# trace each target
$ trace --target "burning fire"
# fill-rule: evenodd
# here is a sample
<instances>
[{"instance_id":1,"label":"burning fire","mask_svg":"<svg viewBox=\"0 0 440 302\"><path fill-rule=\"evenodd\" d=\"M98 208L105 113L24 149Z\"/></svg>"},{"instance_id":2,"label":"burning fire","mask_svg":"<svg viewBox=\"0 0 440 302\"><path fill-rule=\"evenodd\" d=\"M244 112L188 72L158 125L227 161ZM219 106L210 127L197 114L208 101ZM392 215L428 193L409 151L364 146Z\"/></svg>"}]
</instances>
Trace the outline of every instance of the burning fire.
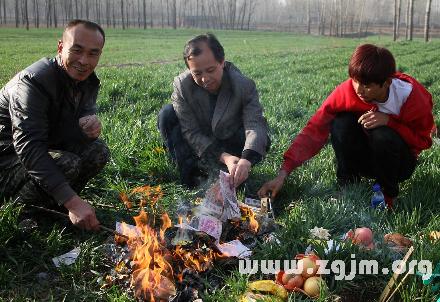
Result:
<instances>
[{"instance_id":1,"label":"burning fire","mask_svg":"<svg viewBox=\"0 0 440 302\"><path fill-rule=\"evenodd\" d=\"M134 271L133 271L131 284L134 286L136 296L143 297L148 300L153 301L162 299L166 299L176 294L176 290L172 281L173 277L173 271L172 266L167 259L171 258L169 253L163 246L163 238L160 243L156 232L147 224L148 218L146 212L142 211L139 215L134 217L137 229L133 230L123 226L124 232L129 238L127 243L132 253L132 258ZM172 224L167 214L162 215L163 224L160 233L162 239L165 230Z\"/></svg>"},{"instance_id":2,"label":"burning fire","mask_svg":"<svg viewBox=\"0 0 440 302\"><path fill-rule=\"evenodd\" d=\"M248 207L241 206L240 208L242 215L242 220L248 220L249 222L249 226L250 230L254 233L257 233L259 226L259 224L257 220L256 221L256 216L254 212Z\"/></svg>"}]
</instances>

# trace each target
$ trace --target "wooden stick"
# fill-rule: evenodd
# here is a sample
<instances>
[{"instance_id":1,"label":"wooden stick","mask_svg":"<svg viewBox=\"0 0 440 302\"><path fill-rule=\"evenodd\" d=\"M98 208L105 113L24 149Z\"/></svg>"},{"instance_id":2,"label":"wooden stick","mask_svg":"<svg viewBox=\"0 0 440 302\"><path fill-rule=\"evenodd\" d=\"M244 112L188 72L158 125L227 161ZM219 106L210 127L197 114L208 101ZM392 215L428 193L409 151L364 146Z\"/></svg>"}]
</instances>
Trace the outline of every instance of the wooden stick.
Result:
<instances>
[{"instance_id":1,"label":"wooden stick","mask_svg":"<svg viewBox=\"0 0 440 302\"><path fill-rule=\"evenodd\" d=\"M46 212L48 212L62 216L66 218L69 218L69 215L55 210L49 209L43 207L32 205L26 205ZM114 234L115 235L122 237L126 239L129 239L129 237L114 230L109 228L102 225L98 225L100 229Z\"/></svg>"},{"instance_id":2,"label":"wooden stick","mask_svg":"<svg viewBox=\"0 0 440 302\"><path fill-rule=\"evenodd\" d=\"M388 296L398 277L402 271L404 266L405 266L407 261L414 250L414 246L411 246L405 255L401 263L388 282L379 299L379 302L385 302L385 301Z\"/></svg>"},{"instance_id":3,"label":"wooden stick","mask_svg":"<svg viewBox=\"0 0 440 302\"><path fill-rule=\"evenodd\" d=\"M411 271L409 270L405 275L397 286L392 293L391 293L386 301L387 302L389 302L394 295L400 287L404 282L409 275Z\"/></svg>"}]
</instances>

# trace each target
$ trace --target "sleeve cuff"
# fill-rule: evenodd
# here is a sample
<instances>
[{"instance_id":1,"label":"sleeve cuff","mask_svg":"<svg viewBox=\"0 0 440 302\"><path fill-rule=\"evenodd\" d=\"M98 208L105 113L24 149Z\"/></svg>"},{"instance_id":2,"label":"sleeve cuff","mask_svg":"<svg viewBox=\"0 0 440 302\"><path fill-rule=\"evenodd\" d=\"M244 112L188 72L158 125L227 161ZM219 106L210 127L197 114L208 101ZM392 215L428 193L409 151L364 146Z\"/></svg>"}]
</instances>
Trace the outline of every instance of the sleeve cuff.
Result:
<instances>
[{"instance_id":1,"label":"sleeve cuff","mask_svg":"<svg viewBox=\"0 0 440 302\"><path fill-rule=\"evenodd\" d=\"M76 195L76 192L72 189L68 183L64 183L60 185L57 188L51 192L51 195L60 206L62 205L74 196Z\"/></svg>"},{"instance_id":2,"label":"sleeve cuff","mask_svg":"<svg viewBox=\"0 0 440 302\"><path fill-rule=\"evenodd\" d=\"M262 155L255 151L250 149L244 149L242 153L242 158L248 160L250 163L251 161L252 166L261 161L262 159Z\"/></svg>"}]
</instances>

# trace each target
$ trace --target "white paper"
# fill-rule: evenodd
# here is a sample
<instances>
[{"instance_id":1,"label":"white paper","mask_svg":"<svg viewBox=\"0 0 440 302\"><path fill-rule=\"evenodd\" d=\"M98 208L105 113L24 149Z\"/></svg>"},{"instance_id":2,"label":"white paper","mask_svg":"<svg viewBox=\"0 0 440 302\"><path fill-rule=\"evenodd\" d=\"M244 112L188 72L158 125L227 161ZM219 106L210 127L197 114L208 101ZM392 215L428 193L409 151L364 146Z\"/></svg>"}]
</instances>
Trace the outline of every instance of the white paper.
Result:
<instances>
[{"instance_id":1,"label":"white paper","mask_svg":"<svg viewBox=\"0 0 440 302\"><path fill-rule=\"evenodd\" d=\"M116 222L115 231L123 235L127 236L131 238L134 237L134 238L138 238L142 237L142 233L141 229L133 225L132 225L125 223Z\"/></svg>"},{"instance_id":2,"label":"white paper","mask_svg":"<svg viewBox=\"0 0 440 302\"><path fill-rule=\"evenodd\" d=\"M220 244L217 243L216 245L223 255L230 257L237 257L242 259L250 257L252 253L252 251L245 246L238 240L234 240L226 243Z\"/></svg>"},{"instance_id":3,"label":"white paper","mask_svg":"<svg viewBox=\"0 0 440 302\"><path fill-rule=\"evenodd\" d=\"M76 260L80 253L80 247L76 247L78 248L75 248L69 252L64 254L57 257L52 258L52 260L55 266L58 268L62 265L70 265L74 263L75 263Z\"/></svg>"}]
</instances>

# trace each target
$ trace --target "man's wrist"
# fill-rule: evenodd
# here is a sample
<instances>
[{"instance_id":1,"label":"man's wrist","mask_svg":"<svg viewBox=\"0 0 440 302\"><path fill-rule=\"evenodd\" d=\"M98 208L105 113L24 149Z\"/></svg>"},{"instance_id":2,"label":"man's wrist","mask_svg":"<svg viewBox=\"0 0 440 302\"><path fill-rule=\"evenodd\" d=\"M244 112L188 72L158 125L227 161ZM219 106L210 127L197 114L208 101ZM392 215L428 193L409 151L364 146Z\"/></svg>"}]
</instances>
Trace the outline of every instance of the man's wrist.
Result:
<instances>
[{"instance_id":1,"label":"man's wrist","mask_svg":"<svg viewBox=\"0 0 440 302\"><path fill-rule=\"evenodd\" d=\"M278 178L283 180L283 181L288 177L289 173L286 171L282 169L281 169L278 174L277 177Z\"/></svg>"}]
</instances>

